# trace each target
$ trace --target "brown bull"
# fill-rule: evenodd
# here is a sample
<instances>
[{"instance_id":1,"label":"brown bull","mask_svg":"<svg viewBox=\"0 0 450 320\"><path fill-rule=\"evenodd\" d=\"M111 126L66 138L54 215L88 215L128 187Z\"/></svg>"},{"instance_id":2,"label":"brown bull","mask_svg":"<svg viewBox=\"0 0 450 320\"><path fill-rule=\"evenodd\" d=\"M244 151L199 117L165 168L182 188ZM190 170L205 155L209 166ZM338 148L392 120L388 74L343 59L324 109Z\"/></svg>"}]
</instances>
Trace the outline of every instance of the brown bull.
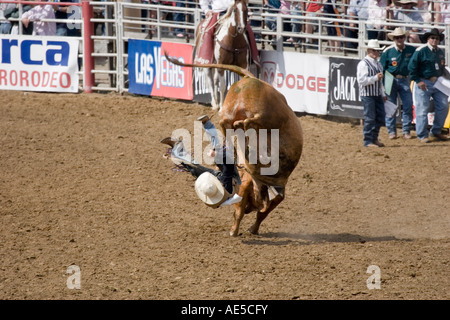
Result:
<instances>
[{"instance_id":1,"label":"brown bull","mask_svg":"<svg viewBox=\"0 0 450 320\"><path fill-rule=\"evenodd\" d=\"M254 129L259 138L261 129L266 129L267 135L267 155L274 156L275 152L271 148L273 138L278 142L278 159L271 159L271 164L277 161L276 171L269 174L262 173L268 166L266 161L261 161L260 152L256 162L252 162L249 155L252 151L246 143L244 166L239 170L242 181L238 193L243 199L240 203L235 204L234 222L229 235L238 236L239 226L244 214L257 211L256 221L248 230L253 234L257 234L261 223L267 216L285 198L285 187L292 172L298 163L302 152L303 136L300 123L294 112L288 105L285 97L269 84L257 78L247 70L235 66L216 64L183 64L174 59L169 58L166 53L166 58L174 64L191 67L218 68L232 71L238 74L243 78L231 86L225 99L223 108L220 114L220 127L225 137L227 129L243 129L245 133L250 129ZM278 141L276 136L274 133L278 133Z\"/></svg>"}]
</instances>

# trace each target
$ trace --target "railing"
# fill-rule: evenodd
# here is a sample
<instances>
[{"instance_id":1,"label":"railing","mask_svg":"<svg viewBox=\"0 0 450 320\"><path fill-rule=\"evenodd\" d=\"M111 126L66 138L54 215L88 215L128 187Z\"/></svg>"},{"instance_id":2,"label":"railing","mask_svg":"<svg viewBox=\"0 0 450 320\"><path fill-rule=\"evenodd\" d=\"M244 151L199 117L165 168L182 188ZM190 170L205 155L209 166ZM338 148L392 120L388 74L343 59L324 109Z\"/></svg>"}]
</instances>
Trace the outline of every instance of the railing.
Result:
<instances>
[{"instance_id":1,"label":"railing","mask_svg":"<svg viewBox=\"0 0 450 320\"><path fill-rule=\"evenodd\" d=\"M128 40L134 38L159 40L163 41L192 43L195 29L203 17L197 2L190 1L176 1L180 6L128 2L82 1L83 19L47 20L52 21L72 23L82 23L82 33L83 37L79 37L83 44L80 56L83 60L83 89L89 91L116 91L121 93L128 91L127 48ZM338 16L326 16L323 12L314 17L307 16L302 9L298 11L299 15L284 14L269 12L263 5L263 1L249 0L250 13L249 18L260 49L283 51L298 51L330 56L340 55L360 59L365 55L364 44L368 41L367 32L372 29L367 21L359 20L357 38L345 37L345 30L349 29L349 24L356 22L346 13L349 5L345 3L338 3ZM387 18L382 27L388 32L398 26L425 30L437 27L445 31L445 45L447 62L450 61L450 51L448 47L450 40L450 25L435 22L407 24ZM0 3L18 3L20 9L23 4L49 4L48 2L40 2L0 0ZM340 28L341 36L328 35L326 27L335 27L337 24ZM299 19L295 21L300 32L292 32L289 28L292 18ZM276 29L270 30L265 22L271 18L276 20ZM61 2L51 4L64 6L71 5L78 6L82 4ZM313 27L314 33L305 33L307 24ZM177 21L173 19L176 14L183 14L185 18ZM339 44L336 51L330 51L334 48L329 44L334 42ZM393 43L382 39L380 44L387 45ZM350 43L358 44L357 48L346 47ZM85 13L92 8L93 17ZM290 38L296 39L294 43L288 42ZM419 43L411 43L415 46L423 45ZM12 20L20 22L20 17ZM0 22L5 21L0 15ZM309 1L298 1L305 4ZM178 34L177 29L183 29ZM91 41L92 48L88 48ZM94 60L91 66L90 59ZM181 33L183 37L176 36Z\"/></svg>"}]
</instances>

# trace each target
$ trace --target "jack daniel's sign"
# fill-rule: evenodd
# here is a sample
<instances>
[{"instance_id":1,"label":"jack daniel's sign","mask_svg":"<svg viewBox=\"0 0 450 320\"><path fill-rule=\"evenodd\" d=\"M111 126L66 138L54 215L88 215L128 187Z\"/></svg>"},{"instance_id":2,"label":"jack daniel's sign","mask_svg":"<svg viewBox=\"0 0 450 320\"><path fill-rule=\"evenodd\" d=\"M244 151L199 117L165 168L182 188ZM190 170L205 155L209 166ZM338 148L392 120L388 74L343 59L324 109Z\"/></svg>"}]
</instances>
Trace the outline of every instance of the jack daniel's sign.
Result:
<instances>
[{"instance_id":1,"label":"jack daniel's sign","mask_svg":"<svg viewBox=\"0 0 450 320\"><path fill-rule=\"evenodd\" d=\"M359 90L356 76L357 72L357 65L360 61L354 59L336 58L330 57L329 78L329 94L328 113L329 115L355 118L363 118L363 106L359 96Z\"/></svg>"}]
</instances>

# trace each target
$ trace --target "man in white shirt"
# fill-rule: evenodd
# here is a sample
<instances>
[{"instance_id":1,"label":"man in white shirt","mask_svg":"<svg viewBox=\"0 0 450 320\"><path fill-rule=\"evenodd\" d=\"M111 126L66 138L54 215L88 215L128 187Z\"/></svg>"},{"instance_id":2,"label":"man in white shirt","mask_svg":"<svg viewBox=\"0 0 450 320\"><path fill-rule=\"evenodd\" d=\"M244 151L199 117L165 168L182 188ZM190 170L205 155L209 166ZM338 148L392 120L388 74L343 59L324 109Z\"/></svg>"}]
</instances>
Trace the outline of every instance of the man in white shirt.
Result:
<instances>
[{"instance_id":1,"label":"man in white shirt","mask_svg":"<svg viewBox=\"0 0 450 320\"><path fill-rule=\"evenodd\" d=\"M367 50L367 56L359 62L357 66L357 79L359 86L359 93L363 103L364 111L363 143L365 147L384 147L384 144L379 141L378 139L380 128L385 125L385 114L384 103L387 99L382 81L383 77L383 69L381 64L378 60L384 47L380 47L377 39L369 40L369 44L365 47Z\"/></svg>"}]
</instances>

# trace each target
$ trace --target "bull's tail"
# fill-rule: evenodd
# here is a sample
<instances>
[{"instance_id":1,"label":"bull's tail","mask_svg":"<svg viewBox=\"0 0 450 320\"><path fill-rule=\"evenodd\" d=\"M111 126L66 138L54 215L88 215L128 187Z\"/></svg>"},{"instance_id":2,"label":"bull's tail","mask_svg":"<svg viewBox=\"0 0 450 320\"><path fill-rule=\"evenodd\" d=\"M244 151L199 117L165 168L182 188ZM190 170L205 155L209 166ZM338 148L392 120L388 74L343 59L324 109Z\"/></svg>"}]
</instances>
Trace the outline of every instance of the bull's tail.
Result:
<instances>
[{"instance_id":1,"label":"bull's tail","mask_svg":"<svg viewBox=\"0 0 450 320\"><path fill-rule=\"evenodd\" d=\"M235 65L215 64L191 64L183 63L176 59L172 58L168 56L167 52L164 52L165 56L168 61L176 65L184 66L189 67L210 68L215 68L232 71L242 77L247 77L256 79L256 77L249 71L248 70Z\"/></svg>"}]
</instances>

